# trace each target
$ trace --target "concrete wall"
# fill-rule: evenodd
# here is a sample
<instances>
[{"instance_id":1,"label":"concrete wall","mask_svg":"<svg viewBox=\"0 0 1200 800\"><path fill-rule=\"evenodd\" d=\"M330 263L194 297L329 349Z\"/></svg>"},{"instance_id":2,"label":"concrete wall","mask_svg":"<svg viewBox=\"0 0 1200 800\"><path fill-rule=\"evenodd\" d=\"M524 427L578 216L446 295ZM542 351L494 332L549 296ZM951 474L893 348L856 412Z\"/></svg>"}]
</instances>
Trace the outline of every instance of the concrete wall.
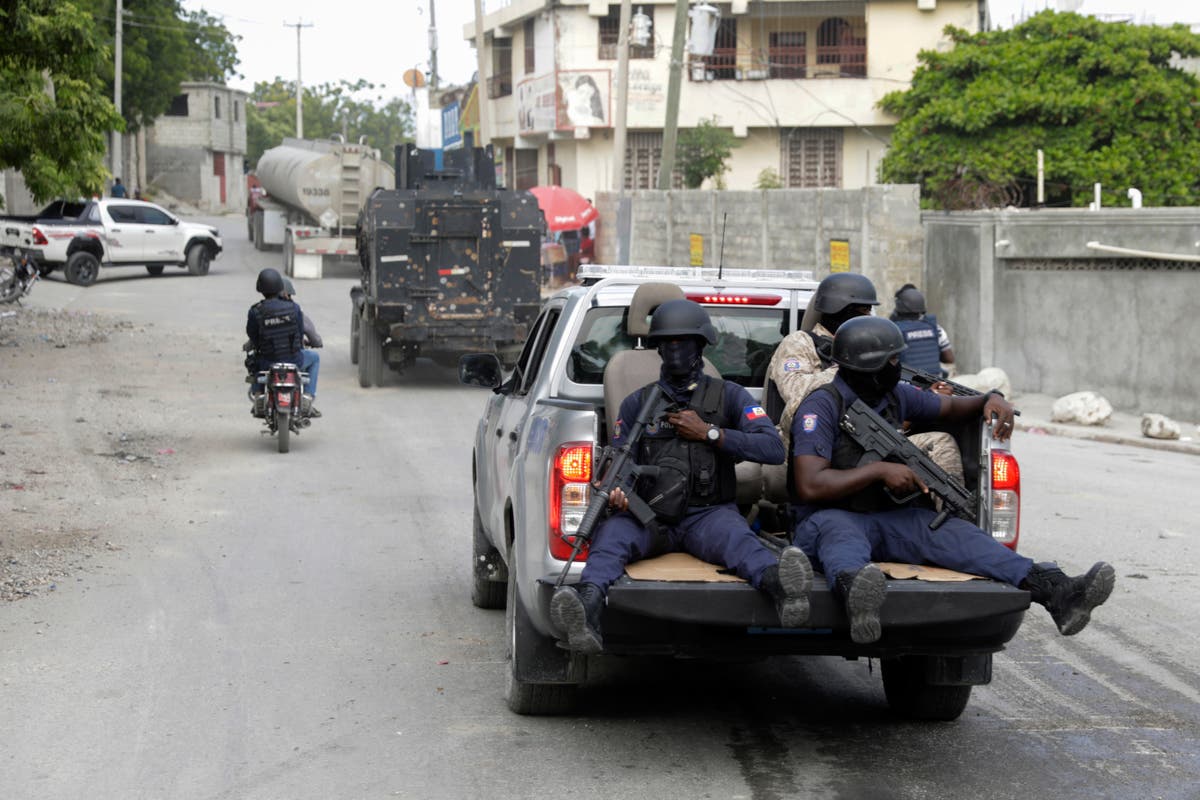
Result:
<instances>
[{"instance_id":1,"label":"concrete wall","mask_svg":"<svg viewBox=\"0 0 1200 800\"><path fill-rule=\"evenodd\" d=\"M690 263L690 234L703 235L705 265L810 270L818 280L830 273L830 239L849 240L850 270L866 274L876 283L882 297L889 297L902 283L921 281L923 242L917 185L881 185L855 190L815 189L786 189L759 191L639 191L627 194L631 207L630 264L686 266ZM599 192L594 200L601 215L597 236L597 260L601 263L617 263L618 192Z\"/></svg>"},{"instance_id":2,"label":"concrete wall","mask_svg":"<svg viewBox=\"0 0 1200 800\"><path fill-rule=\"evenodd\" d=\"M1104 395L1116 408L1136 413L1153 411L1188 419L1195 417L1200 370L1199 326L1194 308L1200 292L1200 209L1050 210L1003 212L931 212L924 214L926 270L922 290L951 338L962 372L973 372L990 365L1006 370L1016 390L1057 396L1090 389ZM1145 252L1123 253L1087 246L1091 244ZM1171 254L1196 260L1171 260Z\"/></svg>"}]
</instances>

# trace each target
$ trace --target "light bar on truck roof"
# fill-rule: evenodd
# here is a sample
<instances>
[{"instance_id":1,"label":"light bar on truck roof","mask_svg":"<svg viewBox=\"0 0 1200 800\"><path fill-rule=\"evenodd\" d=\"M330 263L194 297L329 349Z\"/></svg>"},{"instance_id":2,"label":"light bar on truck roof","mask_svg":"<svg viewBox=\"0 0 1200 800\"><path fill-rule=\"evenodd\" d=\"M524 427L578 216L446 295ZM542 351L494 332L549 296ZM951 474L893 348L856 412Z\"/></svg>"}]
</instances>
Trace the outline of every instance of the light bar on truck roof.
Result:
<instances>
[{"instance_id":1,"label":"light bar on truck roof","mask_svg":"<svg viewBox=\"0 0 1200 800\"><path fill-rule=\"evenodd\" d=\"M579 266L577 273L579 279L598 279L618 277L668 280L674 282L694 281L708 283L720 282L742 284L767 283L778 286L781 282L814 281L813 272L809 270L760 269L736 268L690 267L615 265L586 264Z\"/></svg>"}]
</instances>

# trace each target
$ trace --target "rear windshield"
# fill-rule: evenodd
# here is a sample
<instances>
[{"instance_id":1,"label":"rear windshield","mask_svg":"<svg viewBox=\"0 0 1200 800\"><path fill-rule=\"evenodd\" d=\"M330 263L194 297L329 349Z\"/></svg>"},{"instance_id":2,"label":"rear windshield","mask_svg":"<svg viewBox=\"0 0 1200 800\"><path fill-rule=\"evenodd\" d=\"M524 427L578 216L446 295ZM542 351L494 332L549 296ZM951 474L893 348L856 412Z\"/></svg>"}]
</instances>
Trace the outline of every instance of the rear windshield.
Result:
<instances>
[{"instance_id":1,"label":"rear windshield","mask_svg":"<svg viewBox=\"0 0 1200 800\"><path fill-rule=\"evenodd\" d=\"M717 344L705 347L705 356L713 363L724 379L746 387L762 388L770 359L777 345L788 332L787 308L742 307L706 307L718 334ZM627 307L595 307L587 312L568 364L568 379L580 384L602 384L604 367L616 352L634 348L634 338L625 333Z\"/></svg>"}]
</instances>

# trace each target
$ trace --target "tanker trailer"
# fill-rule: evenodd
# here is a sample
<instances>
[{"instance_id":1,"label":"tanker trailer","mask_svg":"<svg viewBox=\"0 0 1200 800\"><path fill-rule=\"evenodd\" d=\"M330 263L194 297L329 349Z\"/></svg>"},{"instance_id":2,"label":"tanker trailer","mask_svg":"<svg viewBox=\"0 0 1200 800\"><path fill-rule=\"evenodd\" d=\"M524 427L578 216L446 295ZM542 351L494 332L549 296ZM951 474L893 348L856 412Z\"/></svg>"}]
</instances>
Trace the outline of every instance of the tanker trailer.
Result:
<instances>
[{"instance_id":1,"label":"tanker trailer","mask_svg":"<svg viewBox=\"0 0 1200 800\"><path fill-rule=\"evenodd\" d=\"M255 174L265 193L253 199L248 209L248 226L255 248L282 247L284 274L294 277L321 278L325 259L357 261L355 226L362 203L376 188L391 188L394 184L394 169L381 159L379 151L363 143L346 144L340 135L328 140L307 140L286 138L281 146L266 150L258 161Z\"/></svg>"}]
</instances>

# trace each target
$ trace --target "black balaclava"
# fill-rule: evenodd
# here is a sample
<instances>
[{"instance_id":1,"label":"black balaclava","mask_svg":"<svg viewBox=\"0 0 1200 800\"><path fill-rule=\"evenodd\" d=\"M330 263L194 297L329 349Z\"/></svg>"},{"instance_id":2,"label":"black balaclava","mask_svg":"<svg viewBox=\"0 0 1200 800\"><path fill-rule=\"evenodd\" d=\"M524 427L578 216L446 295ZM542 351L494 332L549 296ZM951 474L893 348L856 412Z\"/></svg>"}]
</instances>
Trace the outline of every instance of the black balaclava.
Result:
<instances>
[{"instance_id":1,"label":"black balaclava","mask_svg":"<svg viewBox=\"0 0 1200 800\"><path fill-rule=\"evenodd\" d=\"M875 406L898 384L901 374L901 366L897 359L894 364L890 359L881 369L875 372L865 372L848 369L839 369L839 374L849 387L866 403L871 406Z\"/></svg>"},{"instance_id":2,"label":"black balaclava","mask_svg":"<svg viewBox=\"0 0 1200 800\"><path fill-rule=\"evenodd\" d=\"M687 337L679 340L658 342L657 350L662 360L661 378L674 389L683 389L698 381L703 369L703 341L696 337Z\"/></svg>"},{"instance_id":3,"label":"black balaclava","mask_svg":"<svg viewBox=\"0 0 1200 800\"><path fill-rule=\"evenodd\" d=\"M835 333L843 322L863 315L856 304L852 304L845 307L841 311L834 313L829 313L822 315L821 322L831 333Z\"/></svg>"}]
</instances>

